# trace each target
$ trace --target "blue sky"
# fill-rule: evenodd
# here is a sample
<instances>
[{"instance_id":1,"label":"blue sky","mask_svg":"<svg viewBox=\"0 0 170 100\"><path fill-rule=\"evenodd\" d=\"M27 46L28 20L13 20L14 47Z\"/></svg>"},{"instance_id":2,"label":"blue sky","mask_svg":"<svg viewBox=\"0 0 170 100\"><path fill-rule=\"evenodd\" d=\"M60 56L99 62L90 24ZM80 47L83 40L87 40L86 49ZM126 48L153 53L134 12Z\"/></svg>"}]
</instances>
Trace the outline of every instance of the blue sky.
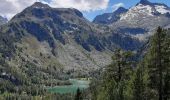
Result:
<instances>
[{"instance_id":1,"label":"blue sky","mask_svg":"<svg viewBox=\"0 0 170 100\"><path fill-rule=\"evenodd\" d=\"M139 2L141 1L139 0L110 0L109 3L108 8L104 10L93 11L87 12L86 11L84 12L83 13L86 18L91 21L93 20L96 15L99 15L104 13L113 12L113 10L112 6L119 3L123 3L125 8L129 8L135 5ZM158 3L163 3L169 6L170 8L170 0L149 0L147 1Z\"/></svg>"}]
</instances>

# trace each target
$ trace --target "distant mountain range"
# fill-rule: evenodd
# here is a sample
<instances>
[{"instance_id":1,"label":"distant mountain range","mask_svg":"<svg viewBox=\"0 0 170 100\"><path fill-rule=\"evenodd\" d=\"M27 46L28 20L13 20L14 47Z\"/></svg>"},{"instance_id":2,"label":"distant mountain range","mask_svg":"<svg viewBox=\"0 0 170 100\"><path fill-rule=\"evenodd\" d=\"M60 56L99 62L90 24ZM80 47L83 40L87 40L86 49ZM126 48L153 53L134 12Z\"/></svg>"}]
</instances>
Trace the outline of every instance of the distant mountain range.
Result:
<instances>
[{"instance_id":1,"label":"distant mountain range","mask_svg":"<svg viewBox=\"0 0 170 100\"><path fill-rule=\"evenodd\" d=\"M120 20L121 16L120 15L127 12L128 10L122 7L119 8L115 11L112 13L105 13L101 15L96 16L93 22L97 24L111 24L119 20Z\"/></svg>"},{"instance_id":2,"label":"distant mountain range","mask_svg":"<svg viewBox=\"0 0 170 100\"><path fill-rule=\"evenodd\" d=\"M77 76L81 74L85 75L89 75L90 72L103 67L107 65L111 62L111 57L114 52L115 48L121 48L125 50L137 51L148 39L154 32L156 27L160 26L165 27L170 27L170 8L164 4L152 3L146 0L141 0L138 4L134 6L127 10L127 9L121 7L112 13L108 13L100 15L95 18L93 22L88 21L79 10L71 8L52 8L44 3L37 2L32 5L16 15L7 23L1 26L0 31L0 53L3 59L8 65L15 69L19 72L29 77L29 78L35 76L36 78L36 74L33 74L33 76L29 76L27 72L33 70L33 68L26 66L31 63L36 67L38 72L50 77L47 69L52 67L58 71L53 72L58 75L61 79L62 74L66 74L70 77L73 76ZM10 71L6 69L1 66L4 72L13 75Z\"/></svg>"},{"instance_id":3,"label":"distant mountain range","mask_svg":"<svg viewBox=\"0 0 170 100\"><path fill-rule=\"evenodd\" d=\"M1 16L0 17L0 25L6 24L8 20L5 18Z\"/></svg>"},{"instance_id":4,"label":"distant mountain range","mask_svg":"<svg viewBox=\"0 0 170 100\"><path fill-rule=\"evenodd\" d=\"M170 9L167 5L158 3L152 3L146 0L141 0L139 3L132 7L127 11L121 13L115 14L115 12L119 11L119 9L112 13L113 15L111 18L110 15L107 19L104 13L102 16L101 14L99 19L98 15L94 20L93 22L101 24L106 24L110 26L112 28L116 30L120 33L126 34L139 39L142 41L145 41L152 34L156 27L160 26L168 28L170 23ZM116 21L111 21L117 16L119 16ZM104 23L106 22L112 22L110 23ZM102 21L99 20L102 19Z\"/></svg>"}]
</instances>

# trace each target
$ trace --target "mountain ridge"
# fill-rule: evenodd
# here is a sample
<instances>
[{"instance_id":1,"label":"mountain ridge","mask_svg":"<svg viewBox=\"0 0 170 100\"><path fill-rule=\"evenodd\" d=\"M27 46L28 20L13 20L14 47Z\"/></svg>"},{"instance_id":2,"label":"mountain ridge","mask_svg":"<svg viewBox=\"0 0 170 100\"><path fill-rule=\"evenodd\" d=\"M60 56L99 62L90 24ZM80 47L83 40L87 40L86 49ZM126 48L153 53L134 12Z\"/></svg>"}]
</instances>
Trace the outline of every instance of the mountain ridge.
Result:
<instances>
[{"instance_id":1,"label":"mountain ridge","mask_svg":"<svg viewBox=\"0 0 170 100\"><path fill-rule=\"evenodd\" d=\"M0 17L0 25L2 25L6 24L8 20L5 18L1 16Z\"/></svg>"},{"instance_id":2,"label":"mountain ridge","mask_svg":"<svg viewBox=\"0 0 170 100\"><path fill-rule=\"evenodd\" d=\"M128 11L128 10L123 7L120 7L112 13L105 13L101 15L96 16L93 21L93 23L100 24L110 24L119 20L120 19L120 15Z\"/></svg>"}]
</instances>

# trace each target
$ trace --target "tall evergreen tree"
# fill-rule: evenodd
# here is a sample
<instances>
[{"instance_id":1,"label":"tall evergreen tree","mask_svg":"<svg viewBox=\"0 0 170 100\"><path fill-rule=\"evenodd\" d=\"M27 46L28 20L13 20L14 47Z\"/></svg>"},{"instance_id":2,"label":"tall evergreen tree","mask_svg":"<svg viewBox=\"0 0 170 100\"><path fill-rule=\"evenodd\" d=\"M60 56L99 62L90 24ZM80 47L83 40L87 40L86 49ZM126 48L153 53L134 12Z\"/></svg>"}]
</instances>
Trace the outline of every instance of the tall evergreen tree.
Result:
<instances>
[{"instance_id":1,"label":"tall evergreen tree","mask_svg":"<svg viewBox=\"0 0 170 100\"><path fill-rule=\"evenodd\" d=\"M137 67L134 75L133 88L133 100L148 100L148 95L147 97L148 89L147 91L148 77L148 71L146 67L144 65L144 61L140 62L142 63L139 63Z\"/></svg>"},{"instance_id":2,"label":"tall evergreen tree","mask_svg":"<svg viewBox=\"0 0 170 100\"><path fill-rule=\"evenodd\" d=\"M150 88L157 91L155 91L156 93L154 94L158 96L154 97L156 98L154 99L159 98L159 100L163 100L163 99L165 96L164 85L165 87L165 77L169 74L165 72L169 69L170 66L167 64L170 62L169 57L170 55L168 53L170 48L168 47L170 47L169 43L166 38L169 38L167 34L167 31L162 29L161 27L158 27L156 34L154 35L151 41L150 47L147 57L147 64L149 65L147 65L149 69L150 83Z\"/></svg>"},{"instance_id":3,"label":"tall evergreen tree","mask_svg":"<svg viewBox=\"0 0 170 100\"><path fill-rule=\"evenodd\" d=\"M165 69L163 75L164 75L163 84L164 85L163 90L164 96L163 94L163 99L165 100L169 100L170 98L170 30L166 30L166 32L165 30L166 34L163 44L163 48L162 48L164 52L163 53L163 61Z\"/></svg>"},{"instance_id":4,"label":"tall evergreen tree","mask_svg":"<svg viewBox=\"0 0 170 100\"><path fill-rule=\"evenodd\" d=\"M113 62L113 63L106 67L104 76L103 77L103 85L105 93L103 93L107 96L105 96L105 100L122 100L126 99L125 95L126 87L127 84L130 79L130 77L132 66L131 66L132 64L130 60L130 58L132 55L132 53L130 52L126 52L119 49L117 50L116 50L113 57L112 56Z\"/></svg>"},{"instance_id":5,"label":"tall evergreen tree","mask_svg":"<svg viewBox=\"0 0 170 100\"><path fill-rule=\"evenodd\" d=\"M81 91L78 87L75 97L75 100L82 100L82 98L83 100Z\"/></svg>"}]
</instances>

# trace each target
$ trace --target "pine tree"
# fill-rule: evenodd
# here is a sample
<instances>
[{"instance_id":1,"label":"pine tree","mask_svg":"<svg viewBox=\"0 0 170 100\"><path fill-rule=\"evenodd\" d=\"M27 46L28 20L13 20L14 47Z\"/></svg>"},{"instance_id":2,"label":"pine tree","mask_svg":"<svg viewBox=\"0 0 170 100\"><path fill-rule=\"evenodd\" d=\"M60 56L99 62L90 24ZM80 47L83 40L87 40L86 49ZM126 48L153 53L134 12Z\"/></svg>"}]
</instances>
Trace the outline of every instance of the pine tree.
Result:
<instances>
[{"instance_id":1,"label":"pine tree","mask_svg":"<svg viewBox=\"0 0 170 100\"><path fill-rule=\"evenodd\" d=\"M82 94L80 89L78 88L75 96L75 100L82 100Z\"/></svg>"},{"instance_id":2,"label":"pine tree","mask_svg":"<svg viewBox=\"0 0 170 100\"><path fill-rule=\"evenodd\" d=\"M133 100L148 100L147 95L147 91L148 93L147 89L148 77L148 72L146 67L145 69L144 61L140 62L142 63L139 63L136 69L134 76L135 77L133 83Z\"/></svg>"},{"instance_id":3,"label":"pine tree","mask_svg":"<svg viewBox=\"0 0 170 100\"><path fill-rule=\"evenodd\" d=\"M170 56L168 52L170 51L168 51L170 48L168 47L170 47L169 43L166 38L167 38L167 31L162 29L161 27L158 27L156 34L154 35L151 41L149 52L147 55L147 64L149 65L147 65L149 69L150 83L150 88L156 91L155 95L157 95L158 96L152 98L159 98L159 100L163 100L163 99L165 96L165 91L167 90L164 90L165 82L166 84L165 77L169 74L166 71L168 70L170 66L167 64L170 62L169 57Z\"/></svg>"},{"instance_id":4,"label":"pine tree","mask_svg":"<svg viewBox=\"0 0 170 100\"><path fill-rule=\"evenodd\" d=\"M164 95L163 96L163 100L169 100L170 98L170 31L166 30L166 34L163 44L163 48L162 48L164 52L163 53L163 63L165 64L163 64L165 68L164 72L164 76L163 83L164 84L163 91Z\"/></svg>"},{"instance_id":5,"label":"pine tree","mask_svg":"<svg viewBox=\"0 0 170 100\"><path fill-rule=\"evenodd\" d=\"M124 94L126 90L124 89L126 89L127 81L130 80L130 76L132 69L131 71L132 66L131 66L132 64L130 60L130 58L132 55L132 53L130 52L126 52L119 49L118 48L115 52L113 58L112 56L113 63L106 67L105 72L103 76L103 85L105 93L103 93L107 96L105 96L105 100L122 100L126 99L125 95Z\"/></svg>"}]
</instances>

